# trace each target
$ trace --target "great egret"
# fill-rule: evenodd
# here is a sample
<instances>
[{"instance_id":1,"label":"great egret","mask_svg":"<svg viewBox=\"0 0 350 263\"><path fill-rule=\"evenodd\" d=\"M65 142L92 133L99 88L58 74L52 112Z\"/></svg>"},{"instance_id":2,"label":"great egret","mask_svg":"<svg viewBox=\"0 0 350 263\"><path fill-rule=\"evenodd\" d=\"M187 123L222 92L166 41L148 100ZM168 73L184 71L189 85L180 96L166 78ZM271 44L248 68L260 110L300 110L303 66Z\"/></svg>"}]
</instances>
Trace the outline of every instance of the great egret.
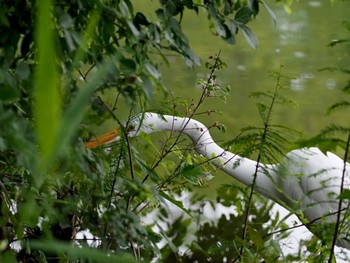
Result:
<instances>
[{"instance_id":1,"label":"great egret","mask_svg":"<svg viewBox=\"0 0 350 263\"><path fill-rule=\"evenodd\" d=\"M305 148L291 151L286 155L281 163L275 164L259 164L255 161L237 155L223 149L214 142L206 126L198 121L189 118L158 114L149 112L144 114L138 114L130 120L125 128L128 137L136 137L143 132L148 134L159 131L175 131L183 133L191 138L197 152L211 160L213 164L242 183L248 186L252 185L256 168L257 172L255 190L264 196L278 203L293 212L302 217L312 224L307 225L312 232L317 233L317 229L310 226L316 223L335 224L339 208L339 201L338 197L340 193L343 172L345 168L345 179L343 185L344 189L349 188L350 164L345 164L341 158L329 152L325 154L317 148ZM120 139L118 130L115 130L85 144L87 148L91 148ZM339 235L336 244L350 250L350 242L345 235ZM347 203L343 202L342 211L347 207ZM345 212L342 212L342 219ZM340 228L344 230L344 225Z\"/></svg>"}]
</instances>

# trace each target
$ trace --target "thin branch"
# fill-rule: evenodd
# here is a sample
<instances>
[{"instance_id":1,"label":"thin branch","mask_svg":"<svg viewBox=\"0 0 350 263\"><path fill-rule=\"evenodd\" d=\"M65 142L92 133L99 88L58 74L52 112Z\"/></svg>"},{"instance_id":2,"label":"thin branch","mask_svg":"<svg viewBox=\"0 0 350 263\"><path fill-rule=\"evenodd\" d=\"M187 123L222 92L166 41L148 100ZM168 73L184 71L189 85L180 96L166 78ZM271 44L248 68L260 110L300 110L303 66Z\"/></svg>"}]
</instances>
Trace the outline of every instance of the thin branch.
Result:
<instances>
[{"instance_id":1,"label":"thin branch","mask_svg":"<svg viewBox=\"0 0 350 263\"><path fill-rule=\"evenodd\" d=\"M136 179L135 178L134 168L133 163L131 149L129 141L127 136L125 136L125 139L128 151L128 158L130 167L130 171L132 180ZM121 128L121 131L125 134L127 133L126 132L125 128L114 113L112 109L104 102L100 96L97 96L100 101L105 107L109 112L111 115L118 123ZM133 241L130 241L129 243L134 255L135 259L139 261L141 257L138 257L139 253L137 251L137 247ZM114 193L114 188L116 181L116 176L113 180L112 186L110 194L109 207L111 206L113 191ZM128 198L128 200L125 208L127 212L129 210L134 196L130 195ZM119 164L121 160L122 156L120 153L117 166L119 169ZM105 225L105 234L107 230L106 226Z\"/></svg>"},{"instance_id":2,"label":"thin branch","mask_svg":"<svg viewBox=\"0 0 350 263\"><path fill-rule=\"evenodd\" d=\"M332 263L332 260L334 256L334 250L337 240L338 233L341 219L341 213L343 200L340 198L338 205L337 217L335 229L329 257L328 262L328 263ZM344 188L344 183L346 172L348 155L349 151L350 143L350 132L348 132L348 136L347 141L345 152L343 160L343 167L341 183L340 188L340 194L343 192Z\"/></svg>"},{"instance_id":3,"label":"thin branch","mask_svg":"<svg viewBox=\"0 0 350 263\"><path fill-rule=\"evenodd\" d=\"M266 118L266 119L263 120L264 124L263 133L261 137L260 145L258 154L256 167L255 170L252 184L250 188L250 193L248 199L242 233L242 242L244 242L248 225L248 220L250 213L251 205L254 193L258 171L259 171L260 165L261 160L264 149L264 145L265 145L267 139L267 135L271 118L272 111L275 104L275 101L277 97L280 85L280 81L281 73L282 66L280 66L279 74L278 74L277 78L274 92L272 97L271 100ZM243 253L244 245L243 243L240 249L238 258L235 261L240 259Z\"/></svg>"}]
</instances>

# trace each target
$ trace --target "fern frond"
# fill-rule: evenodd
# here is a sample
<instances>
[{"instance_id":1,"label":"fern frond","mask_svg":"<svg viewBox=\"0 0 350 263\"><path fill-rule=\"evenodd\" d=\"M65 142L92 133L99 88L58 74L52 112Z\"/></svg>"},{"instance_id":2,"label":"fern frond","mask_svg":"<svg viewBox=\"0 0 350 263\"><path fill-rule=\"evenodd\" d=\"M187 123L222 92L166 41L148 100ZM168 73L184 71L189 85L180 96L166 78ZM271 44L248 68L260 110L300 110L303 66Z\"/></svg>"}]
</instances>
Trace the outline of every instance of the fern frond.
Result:
<instances>
[{"instance_id":1,"label":"fern frond","mask_svg":"<svg viewBox=\"0 0 350 263\"><path fill-rule=\"evenodd\" d=\"M350 106L350 102L348 101L341 101L339 102L338 102L330 106L327 110L327 115L329 115L335 112L336 111L337 111L349 108Z\"/></svg>"},{"instance_id":2,"label":"fern frond","mask_svg":"<svg viewBox=\"0 0 350 263\"><path fill-rule=\"evenodd\" d=\"M286 97L281 95L282 94L277 93L275 97L275 99L276 103L284 106L288 106L294 108L296 108L298 105L295 101Z\"/></svg>"},{"instance_id":3,"label":"fern frond","mask_svg":"<svg viewBox=\"0 0 350 263\"><path fill-rule=\"evenodd\" d=\"M248 96L251 98L258 98L265 97L269 99L272 99L273 98L273 94L271 94L267 92L259 91L255 91L257 92L253 92Z\"/></svg>"},{"instance_id":4,"label":"fern frond","mask_svg":"<svg viewBox=\"0 0 350 263\"><path fill-rule=\"evenodd\" d=\"M321 131L320 135L323 136L333 135L337 133L339 134L343 134L347 135L350 131L350 127L346 127L341 125L332 124L328 126L323 130Z\"/></svg>"},{"instance_id":5,"label":"fern frond","mask_svg":"<svg viewBox=\"0 0 350 263\"><path fill-rule=\"evenodd\" d=\"M342 88L343 92L348 93L350 93L350 79L347 84L347 85Z\"/></svg>"}]
</instances>

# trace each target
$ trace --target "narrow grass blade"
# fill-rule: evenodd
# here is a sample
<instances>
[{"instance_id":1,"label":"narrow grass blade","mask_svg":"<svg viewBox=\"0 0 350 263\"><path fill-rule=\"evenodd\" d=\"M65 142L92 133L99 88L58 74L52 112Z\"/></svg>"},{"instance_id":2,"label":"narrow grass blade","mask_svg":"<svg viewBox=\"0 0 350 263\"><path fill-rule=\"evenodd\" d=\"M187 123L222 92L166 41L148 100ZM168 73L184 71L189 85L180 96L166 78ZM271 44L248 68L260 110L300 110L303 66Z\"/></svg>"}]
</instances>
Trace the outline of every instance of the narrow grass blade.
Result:
<instances>
[{"instance_id":1,"label":"narrow grass blade","mask_svg":"<svg viewBox=\"0 0 350 263\"><path fill-rule=\"evenodd\" d=\"M35 82L34 80L35 98L34 109L37 140L41 157L39 162L40 166L38 170L42 170L47 164L55 149L61 118L60 109L61 111L61 105L59 89L59 79L57 69L57 60L55 46L52 18L52 4L50 0L44 0L36 2L36 14L35 41L37 48L38 63L36 69Z\"/></svg>"},{"instance_id":2,"label":"narrow grass blade","mask_svg":"<svg viewBox=\"0 0 350 263\"><path fill-rule=\"evenodd\" d=\"M114 255L116 254L109 254L108 252L99 250L94 248L86 247L87 246L80 247L69 244L56 241L41 241L37 240L39 241L34 241L30 242L30 249L37 249L41 250L45 252L59 254L66 254L69 258L84 259L88 260L90 262L94 262L115 263L115 262L122 263L134 263L136 262L130 255L126 254Z\"/></svg>"}]
</instances>

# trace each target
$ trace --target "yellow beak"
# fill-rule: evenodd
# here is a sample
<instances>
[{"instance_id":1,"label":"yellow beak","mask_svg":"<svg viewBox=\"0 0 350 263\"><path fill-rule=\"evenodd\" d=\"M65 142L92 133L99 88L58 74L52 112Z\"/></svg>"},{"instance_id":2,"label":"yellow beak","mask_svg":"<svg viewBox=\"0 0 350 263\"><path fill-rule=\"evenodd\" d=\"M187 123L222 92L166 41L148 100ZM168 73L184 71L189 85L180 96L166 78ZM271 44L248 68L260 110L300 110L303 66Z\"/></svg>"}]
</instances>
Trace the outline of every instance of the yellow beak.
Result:
<instances>
[{"instance_id":1,"label":"yellow beak","mask_svg":"<svg viewBox=\"0 0 350 263\"><path fill-rule=\"evenodd\" d=\"M113 130L103 135L98 137L97 139L89 141L90 142L85 143L85 147L89 149L95 148L103 144L107 143L111 141L115 138L120 134L118 130Z\"/></svg>"}]
</instances>

